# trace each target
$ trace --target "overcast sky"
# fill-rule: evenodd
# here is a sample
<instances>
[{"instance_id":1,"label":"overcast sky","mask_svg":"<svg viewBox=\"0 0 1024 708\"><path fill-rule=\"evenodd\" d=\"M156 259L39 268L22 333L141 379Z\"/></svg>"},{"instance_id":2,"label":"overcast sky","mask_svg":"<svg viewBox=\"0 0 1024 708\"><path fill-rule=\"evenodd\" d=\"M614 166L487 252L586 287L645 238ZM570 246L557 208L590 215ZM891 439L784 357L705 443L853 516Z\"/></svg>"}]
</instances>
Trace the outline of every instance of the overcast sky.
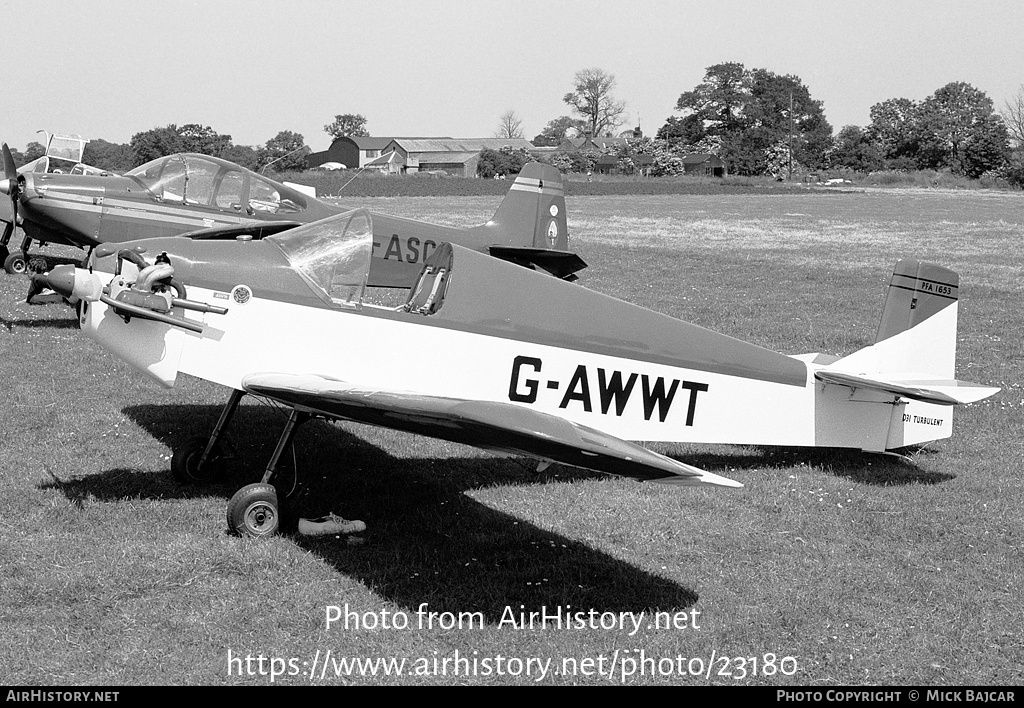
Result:
<instances>
[{"instance_id":1,"label":"overcast sky","mask_svg":"<svg viewBox=\"0 0 1024 708\"><path fill-rule=\"evenodd\" d=\"M870 105L898 96L920 101L949 82L964 81L985 92L999 108L1024 85L1024 3L1020 0L847 0L732 1L478 0L162 0L0 0L0 22L5 42L0 139L22 151L40 129L127 144L134 133L169 124L201 123L231 136L236 144L260 145L284 129L300 133L314 150L326 149L331 139L322 129L338 113L361 113L374 136L486 137L496 132L501 112L516 110L530 139L550 120L570 112L562 100L578 70L597 66L617 77L616 97L626 102L630 127L639 122L649 136L671 116L678 96L701 82L707 66L728 61L799 77L823 108L835 131L847 124L868 125Z\"/></svg>"}]
</instances>

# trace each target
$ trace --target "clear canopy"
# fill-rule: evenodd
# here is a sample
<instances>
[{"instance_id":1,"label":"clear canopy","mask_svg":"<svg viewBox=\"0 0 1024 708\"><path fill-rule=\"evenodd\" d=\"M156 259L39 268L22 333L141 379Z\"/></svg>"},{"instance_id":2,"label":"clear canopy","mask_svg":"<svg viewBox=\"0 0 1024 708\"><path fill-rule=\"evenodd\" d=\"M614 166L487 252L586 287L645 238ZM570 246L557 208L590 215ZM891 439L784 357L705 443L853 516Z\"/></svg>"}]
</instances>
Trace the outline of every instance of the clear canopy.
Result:
<instances>
[{"instance_id":1,"label":"clear canopy","mask_svg":"<svg viewBox=\"0 0 1024 708\"><path fill-rule=\"evenodd\" d=\"M370 213L364 209L357 209L282 232L266 238L282 250L291 265L321 297L332 304L353 307L361 303L371 264L373 237Z\"/></svg>"},{"instance_id":2,"label":"clear canopy","mask_svg":"<svg viewBox=\"0 0 1024 708\"><path fill-rule=\"evenodd\" d=\"M127 172L125 176L132 178L143 186L155 197L166 202L208 207L224 210L244 211L251 214L257 211L284 214L302 212L306 207L305 198L296 191L262 177L231 162L193 154L177 154L158 158Z\"/></svg>"}]
</instances>

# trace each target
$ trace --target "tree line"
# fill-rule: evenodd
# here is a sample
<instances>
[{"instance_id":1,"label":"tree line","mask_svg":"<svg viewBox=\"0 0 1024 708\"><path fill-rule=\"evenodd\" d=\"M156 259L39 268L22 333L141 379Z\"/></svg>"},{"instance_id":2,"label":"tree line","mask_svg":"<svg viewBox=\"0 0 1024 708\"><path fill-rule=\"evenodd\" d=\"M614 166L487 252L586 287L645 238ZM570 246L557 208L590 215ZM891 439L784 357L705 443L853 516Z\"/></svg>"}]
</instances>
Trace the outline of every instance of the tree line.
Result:
<instances>
[{"instance_id":1,"label":"tree line","mask_svg":"<svg viewBox=\"0 0 1024 708\"><path fill-rule=\"evenodd\" d=\"M964 82L950 82L920 102L904 98L891 98L870 107L870 126L845 125L834 137L822 105L796 75L780 75L763 68L750 69L735 61L708 66L701 83L680 95L674 108L680 115L668 117L653 139L632 139L629 131L623 134L630 142L629 150L620 150L620 168L629 171L629 154L650 154L654 159L654 174L682 173L681 157L695 153L713 153L727 162L730 173L742 175L778 175L826 170L848 170L856 172L934 170L975 178L990 174L1024 186L1024 89L998 113L986 93ZM588 133L608 137L623 124L624 105L613 96L614 77L596 68L576 74L574 91L563 97L575 114L555 118L531 141L538 146L562 145L567 137ZM574 157L574 162L589 162L586 155Z\"/></svg>"},{"instance_id":2,"label":"tree line","mask_svg":"<svg viewBox=\"0 0 1024 708\"><path fill-rule=\"evenodd\" d=\"M682 158L693 153L711 153L724 159L731 174L781 176L826 170L848 170L856 172L934 170L975 178L991 174L1024 185L1024 88L1000 113L984 92L964 82L951 82L921 101L893 97L870 107L870 126L845 125L834 137L821 101L813 99L810 89L795 75L780 75L763 68L750 69L735 61L708 66L701 82L679 96L674 110L681 115L669 116L653 138L641 138L628 131L618 134L627 141L617 149L620 171L631 172L635 154L651 156L653 175L682 174ZM284 130L259 147L234 145L230 137L200 124L172 125L136 133L126 146L93 139L86 147L84 162L118 173L173 152L196 152L222 157L257 171L270 165L277 171L305 168L303 135ZM575 73L572 90L562 97L572 114L553 118L531 142L538 147L563 145L568 137L614 136L626 121L626 104L615 96L616 77L600 68L590 68ZM339 113L323 130L333 137L369 136L364 115ZM545 158L565 171L589 171L602 153L568 150ZM517 171L528 155L489 151L481 161L487 176ZM523 138L522 121L512 108L501 114L496 137ZM44 147L31 142L24 153L14 152L19 164L42 155Z\"/></svg>"}]
</instances>

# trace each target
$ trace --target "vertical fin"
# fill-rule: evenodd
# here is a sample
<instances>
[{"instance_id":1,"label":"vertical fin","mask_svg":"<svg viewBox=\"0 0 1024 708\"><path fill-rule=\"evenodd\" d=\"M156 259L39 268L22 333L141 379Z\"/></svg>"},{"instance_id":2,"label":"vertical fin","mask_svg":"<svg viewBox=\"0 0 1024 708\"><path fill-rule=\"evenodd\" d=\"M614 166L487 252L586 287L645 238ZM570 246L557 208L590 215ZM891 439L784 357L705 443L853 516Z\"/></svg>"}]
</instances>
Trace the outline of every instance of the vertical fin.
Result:
<instances>
[{"instance_id":1,"label":"vertical fin","mask_svg":"<svg viewBox=\"0 0 1024 708\"><path fill-rule=\"evenodd\" d=\"M560 250L568 250L568 235L565 204L565 192L561 174L555 167L532 161L524 166L487 227L495 230L507 239L506 243L513 246Z\"/></svg>"},{"instance_id":2,"label":"vertical fin","mask_svg":"<svg viewBox=\"0 0 1024 708\"><path fill-rule=\"evenodd\" d=\"M899 376L935 379L954 379L955 371L959 277L956 272L940 266L908 259L897 261L888 289L875 343L836 362L830 367L868 376Z\"/></svg>"}]
</instances>

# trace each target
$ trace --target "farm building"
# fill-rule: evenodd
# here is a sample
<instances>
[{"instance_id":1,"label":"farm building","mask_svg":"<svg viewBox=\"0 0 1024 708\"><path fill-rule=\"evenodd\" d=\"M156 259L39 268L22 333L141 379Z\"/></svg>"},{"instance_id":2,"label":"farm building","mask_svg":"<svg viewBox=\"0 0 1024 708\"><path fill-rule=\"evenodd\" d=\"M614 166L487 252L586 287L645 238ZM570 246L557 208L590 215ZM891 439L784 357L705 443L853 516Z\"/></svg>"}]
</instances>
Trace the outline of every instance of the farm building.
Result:
<instances>
[{"instance_id":1,"label":"farm building","mask_svg":"<svg viewBox=\"0 0 1024 708\"><path fill-rule=\"evenodd\" d=\"M696 175L714 177L724 177L727 171L725 162L715 155L702 153L689 155L683 158L684 173L688 175Z\"/></svg>"},{"instance_id":2,"label":"farm building","mask_svg":"<svg viewBox=\"0 0 1024 708\"><path fill-rule=\"evenodd\" d=\"M388 152L368 162L365 166L368 169L376 170L386 175L397 174L401 174L403 170L404 165L399 155L394 152Z\"/></svg>"},{"instance_id":3,"label":"farm building","mask_svg":"<svg viewBox=\"0 0 1024 708\"><path fill-rule=\"evenodd\" d=\"M410 173L442 170L455 176L475 177L479 157L479 152L485 148L497 150L507 146L516 149L532 149L533 145L524 139L490 138L464 138L460 139L446 138L394 138L384 149L384 153L395 152L403 159L405 172Z\"/></svg>"},{"instance_id":4,"label":"farm building","mask_svg":"<svg viewBox=\"0 0 1024 708\"><path fill-rule=\"evenodd\" d=\"M384 137L352 137L345 136L334 139L328 150L311 154L306 157L307 168L315 168L329 162L334 162L342 164L349 168L361 168L380 157L384 153L384 149L394 140L451 140L451 138L406 138Z\"/></svg>"}]
</instances>

